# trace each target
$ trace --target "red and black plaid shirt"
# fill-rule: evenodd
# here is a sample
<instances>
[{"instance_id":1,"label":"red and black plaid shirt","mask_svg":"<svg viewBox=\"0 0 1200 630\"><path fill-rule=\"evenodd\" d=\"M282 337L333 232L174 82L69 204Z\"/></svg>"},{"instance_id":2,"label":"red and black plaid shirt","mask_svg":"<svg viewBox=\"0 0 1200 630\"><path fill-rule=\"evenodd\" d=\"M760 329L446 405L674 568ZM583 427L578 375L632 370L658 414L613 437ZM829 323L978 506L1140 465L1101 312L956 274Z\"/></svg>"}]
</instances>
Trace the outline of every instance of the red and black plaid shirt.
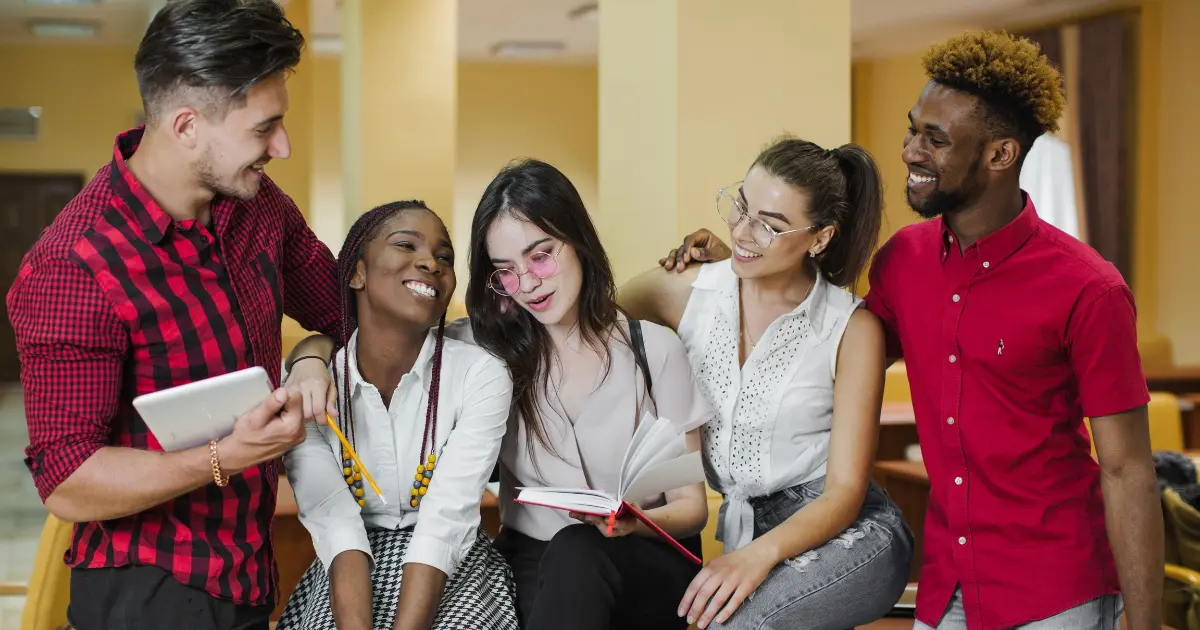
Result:
<instances>
[{"instance_id":1,"label":"red and black plaid shirt","mask_svg":"<svg viewBox=\"0 0 1200 630\"><path fill-rule=\"evenodd\" d=\"M7 301L20 355L30 443L25 460L43 500L97 450L107 445L162 450L130 403L135 396L259 364L277 381L281 363L281 319L285 312L306 328L334 334L339 310L334 257L309 229L293 201L266 177L252 202L216 199L211 208L211 228L195 221L175 222L159 207L129 172L124 161L135 152L143 134L140 127L117 136L113 159L61 213L25 257ZM134 516L109 521L78 523L65 562L72 567L115 567L134 564L155 565L171 572L181 582L243 605L275 604L277 573L269 542L276 501L278 464L272 461L233 476L225 488L211 484Z\"/></svg>"}]
</instances>

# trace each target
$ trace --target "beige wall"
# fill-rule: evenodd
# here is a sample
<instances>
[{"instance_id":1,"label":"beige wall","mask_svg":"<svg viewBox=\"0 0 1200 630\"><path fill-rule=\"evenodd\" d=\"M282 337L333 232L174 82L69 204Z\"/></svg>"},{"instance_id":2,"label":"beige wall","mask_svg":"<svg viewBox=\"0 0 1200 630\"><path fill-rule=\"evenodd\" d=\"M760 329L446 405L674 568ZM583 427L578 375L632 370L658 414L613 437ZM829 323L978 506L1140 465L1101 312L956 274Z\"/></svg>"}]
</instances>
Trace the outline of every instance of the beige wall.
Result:
<instances>
[{"instance_id":1,"label":"beige wall","mask_svg":"<svg viewBox=\"0 0 1200 630\"><path fill-rule=\"evenodd\" d=\"M857 62L853 66L853 117L852 140L867 149L874 157L879 167L884 188L884 214L880 235L880 245L904 226L917 222L921 219L909 208L905 199L905 185L907 169L900 155L903 139L908 126L907 115L927 81L921 65L921 53L885 59ZM857 287L857 293L865 295L870 286L865 269Z\"/></svg>"},{"instance_id":2,"label":"beige wall","mask_svg":"<svg viewBox=\"0 0 1200 630\"><path fill-rule=\"evenodd\" d=\"M1157 118L1157 169L1158 207L1157 219L1158 319L1160 331L1170 339L1175 362L1179 364L1200 364L1200 294L1197 290L1196 276L1200 268L1200 249L1195 240L1200 231L1200 198L1195 191L1195 167L1187 156L1200 142L1200 118L1195 104L1200 101L1200 77L1196 70L1200 63L1200 2L1192 0L1150 0L1161 5L1161 38L1159 42L1159 84Z\"/></svg>"},{"instance_id":3,"label":"beige wall","mask_svg":"<svg viewBox=\"0 0 1200 630\"><path fill-rule=\"evenodd\" d=\"M1139 294L1139 314L1170 340L1176 364L1200 364L1200 295L1192 289L1200 255L1191 238L1200 231L1200 218L1187 161L1179 159L1180 152L1200 143L1200 119L1190 113L1190 104L1200 100L1200 85L1191 69L1200 63L1200 40L1190 34L1200 31L1200 4L1189 0L1144 0L1140 53L1137 223L1134 288ZM466 63L459 65L459 106L453 235L464 254L471 215L486 183L510 158L536 156L560 167L576 184L590 210L597 213L597 70L593 66L513 65ZM79 172L89 178L109 160L114 135L132 126L141 108L132 69L134 49L75 45L0 46L0 64L6 69L0 85L0 106L42 106L42 138L33 142L0 142L0 170ZM302 206L319 235L336 251L346 228L341 221L341 114L339 58L316 56L309 63L310 81L290 84L293 113L309 108L310 130L299 129L289 120L295 151L308 153L310 176L287 172L293 164L277 163L268 170ZM924 83L919 52L898 57L854 63L853 139L875 154L884 179L886 211L883 238L917 219L903 200L904 168L899 156L908 111Z\"/></svg>"},{"instance_id":4,"label":"beige wall","mask_svg":"<svg viewBox=\"0 0 1200 630\"><path fill-rule=\"evenodd\" d=\"M703 227L728 236L728 228L716 213L714 191L741 178L761 149L779 134L791 133L831 148L850 141L850 5L843 0L760 0L752 10L740 11L724 0L611 0L600 14L600 214L599 227L619 284L647 268L686 234Z\"/></svg>"},{"instance_id":5,"label":"beige wall","mask_svg":"<svg viewBox=\"0 0 1200 630\"><path fill-rule=\"evenodd\" d=\"M312 125L312 103L313 79L311 47L306 47L295 71L288 78L289 105L284 122L291 146L291 156L285 160L275 160L267 166L267 172L274 182L293 199L302 213L311 217L310 176L313 158ZM309 2L288 2L286 10L288 19L303 32L307 32L309 27Z\"/></svg>"},{"instance_id":6,"label":"beige wall","mask_svg":"<svg viewBox=\"0 0 1200 630\"><path fill-rule=\"evenodd\" d=\"M903 141L908 125L907 114L916 101L927 80L921 65L921 53L891 58L855 63L853 67L854 105L853 141L864 146L877 159L884 185L885 216L881 232L881 242L906 225L917 222L919 218L908 206L905 200L905 185L907 170L900 156ZM859 288L866 288L865 278Z\"/></svg>"},{"instance_id":7,"label":"beige wall","mask_svg":"<svg viewBox=\"0 0 1200 630\"><path fill-rule=\"evenodd\" d=\"M314 56L311 65L313 76L311 139L313 145L312 168L309 184L311 207L308 217L310 225L314 231L336 254L341 246L346 230L343 214L341 118L342 109L340 59L332 56Z\"/></svg>"},{"instance_id":8,"label":"beige wall","mask_svg":"<svg viewBox=\"0 0 1200 630\"><path fill-rule=\"evenodd\" d=\"M115 135L134 126L142 108L132 67L135 48L74 45L0 46L0 107L20 107L39 106L43 108L39 138L35 141L0 141L0 170L79 172L88 180L111 159Z\"/></svg>"},{"instance_id":9,"label":"beige wall","mask_svg":"<svg viewBox=\"0 0 1200 630\"><path fill-rule=\"evenodd\" d=\"M39 138L35 141L0 141L0 170L79 172L88 180L111 159L114 139L117 134L134 126L142 109L133 68L135 47L72 45L0 45L0 67L5 68L0 84L0 107L43 107ZM293 158L274 162L268 166L268 174L307 212L309 206L308 175L312 146L307 122L292 126L291 121L308 121L310 105L309 85L304 63L288 84L291 92L288 129L293 151Z\"/></svg>"},{"instance_id":10,"label":"beige wall","mask_svg":"<svg viewBox=\"0 0 1200 630\"><path fill-rule=\"evenodd\" d=\"M441 208L443 216L452 216L451 234L458 251L459 299L465 290L467 252L471 219L485 187L503 167L515 158L532 157L551 163L572 180L590 211L596 212L597 178L597 67L586 65L463 63L458 66L458 111L454 208ZM336 252L346 231L341 218L342 202L340 69L338 57L316 56L313 61L314 84L319 86L313 97L313 169L310 182L313 205L310 221L318 235ZM389 193L393 199L412 198L414 193L399 188ZM344 216L353 218L366 209L349 209Z\"/></svg>"},{"instance_id":11,"label":"beige wall","mask_svg":"<svg viewBox=\"0 0 1200 630\"><path fill-rule=\"evenodd\" d=\"M1193 177L1188 161L1179 158L1180 152L1200 143L1200 121L1191 105L1200 100L1200 83L1193 69L1200 63L1200 40L1193 35L1200 31L1200 4L1192 0L1143 0L1138 38L1137 109L1134 259L1134 272L1129 281L1138 299L1140 340L1147 364L1159 365L1170 360L1179 365L1200 365L1200 294L1194 290L1196 269L1200 269L1200 251L1192 239L1200 230L1199 204L1190 184ZM886 218L882 237L887 238L899 228L918 220L903 201L905 170L898 153L907 124L905 116L925 82L920 64L921 52L891 58L858 62L854 66L854 140L864 145L878 159L885 184Z\"/></svg>"},{"instance_id":12,"label":"beige wall","mask_svg":"<svg viewBox=\"0 0 1200 630\"><path fill-rule=\"evenodd\" d=\"M497 64L464 62L459 65L458 159L455 186L455 223L451 228L458 255L459 287L458 296L462 296L467 282L466 267L471 220L484 190L501 168L514 159L527 157L540 159L553 165L571 179L591 213L597 213L597 70L595 66L579 65Z\"/></svg>"}]
</instances>

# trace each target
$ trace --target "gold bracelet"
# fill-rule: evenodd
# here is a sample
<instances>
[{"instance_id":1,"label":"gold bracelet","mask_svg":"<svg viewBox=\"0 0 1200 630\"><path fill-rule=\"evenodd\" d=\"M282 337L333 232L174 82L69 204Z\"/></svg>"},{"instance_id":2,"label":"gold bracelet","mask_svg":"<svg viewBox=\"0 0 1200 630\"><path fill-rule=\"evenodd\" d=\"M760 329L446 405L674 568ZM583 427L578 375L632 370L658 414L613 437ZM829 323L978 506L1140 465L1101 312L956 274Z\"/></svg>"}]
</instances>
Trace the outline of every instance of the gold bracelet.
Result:
<instances>
[{"instance_id":1,"label":"gold bracelet","mask_svg":"<svg viewBox=\"0 0 1200 630\"><path fill-rule=\"evenodd\" d=\"M229 477L222 474L219 460L216 439L210 442L210 458L214 481L218 487L223 487L227 485Z\"/></svg>"}]
</instances>

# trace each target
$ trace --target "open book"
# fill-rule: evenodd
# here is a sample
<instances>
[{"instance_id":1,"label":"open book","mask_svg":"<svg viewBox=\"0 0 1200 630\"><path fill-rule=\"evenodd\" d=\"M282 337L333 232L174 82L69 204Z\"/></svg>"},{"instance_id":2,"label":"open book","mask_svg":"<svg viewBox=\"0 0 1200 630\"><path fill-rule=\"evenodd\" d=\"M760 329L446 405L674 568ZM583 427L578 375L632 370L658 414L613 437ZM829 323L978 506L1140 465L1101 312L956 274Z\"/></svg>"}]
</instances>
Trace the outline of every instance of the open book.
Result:
<instances>
[{"instance_id":1,"label":"open book","mask_svg":"<svg viewBox=\"0 0 1200 630\"><path fill-rule=\"evenodd\" d=\"M644 515L634 504L655 498L667 491L702 481L705 479L700 451L685 454L685 439L671 421L645 414L624 455L619 481L619 493L615 495L598 490L576 488L532 487L518 487L517 502L563 510L608 517L610 530L614 519L629 512L663 537L698 565L702 561Z\"/></svg>"}]
</instances>

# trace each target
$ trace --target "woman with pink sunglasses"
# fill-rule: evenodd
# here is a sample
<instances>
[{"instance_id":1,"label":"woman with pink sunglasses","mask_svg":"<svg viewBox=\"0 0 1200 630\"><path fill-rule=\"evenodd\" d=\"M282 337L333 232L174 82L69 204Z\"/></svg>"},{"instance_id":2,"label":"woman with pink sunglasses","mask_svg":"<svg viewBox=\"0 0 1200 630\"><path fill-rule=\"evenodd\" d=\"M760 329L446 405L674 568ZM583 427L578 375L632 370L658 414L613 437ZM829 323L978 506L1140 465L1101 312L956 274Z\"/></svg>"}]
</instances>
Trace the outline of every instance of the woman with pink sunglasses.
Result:
<instances>
[{"instance_id":1,"label":"woman with pink sunglasses","mask_svg":"<svg viewBox=\"0 0 1200 630\"><path fill-rule=\"evenodd\" d=\"M469 282L466 301L470 324L462 320L447 326L447 335L466 337L506 362L514 383L513 403L499 459L502 529L494 544L512 566L517 589L518 612L525 630L566 627L601 630L613 628L685 628L687 623L676 614L677 604L700 567L633 517L618 519L611 531L603 520L513 501L520 486L578 487L616 492L623 455L644 412L672 420L691 451L700 449L697 428L715 416L694 380L683 345L670 329L629 319L617 305L614 276L596 230L574 186L560 171L545 163L529 160L506 167L487 188L474 216L470 245ZM704 484L696 483L641 504L646 515L697 556L701 554L699 534L708 520Z\"/></svg>"}]
</instances>

